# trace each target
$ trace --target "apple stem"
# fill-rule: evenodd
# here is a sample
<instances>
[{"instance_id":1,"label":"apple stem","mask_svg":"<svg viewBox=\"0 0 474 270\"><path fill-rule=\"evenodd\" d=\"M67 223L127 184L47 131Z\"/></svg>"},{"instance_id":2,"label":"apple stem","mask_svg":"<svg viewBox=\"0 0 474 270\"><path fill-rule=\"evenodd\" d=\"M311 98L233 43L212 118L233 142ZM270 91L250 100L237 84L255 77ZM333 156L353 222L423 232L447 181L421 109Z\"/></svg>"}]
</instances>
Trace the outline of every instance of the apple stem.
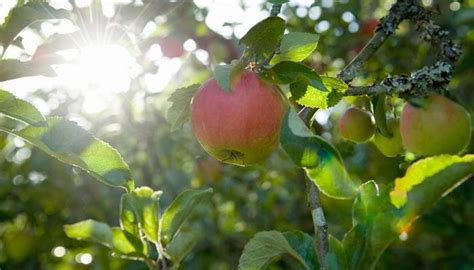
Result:
<instances>
[{"instance_id":1,"label":"apple stem","mask_svg":"<svg viewBox=\"0 0 474 270\"><path fill-rule=\"evenodd\" d=\"M384 93L391 94L408 93L415 96L425 96L432 91L439 91L448 85L452 77L455 62L459 59L462 53L461 47L450 39L449 32L444 30L433 22L432 18L440 13L438 10L428 9L416 4L414 0L398 0L391 8L387 16L383 17L376 29L374 34L364 47L342 71L338 74L338 78L348 83L355 78L369 58L371 58L375 53L383 44L387 38L395 32L399 24L404 20L408 19L412 21L421 39L431 44L433 47L438 49L438 58L436 63L431 66L426 66L413 72L409 75L389 76L381 82L367 86L350 86L345 96L370 95Z\"/></svg>"}]
</instances>

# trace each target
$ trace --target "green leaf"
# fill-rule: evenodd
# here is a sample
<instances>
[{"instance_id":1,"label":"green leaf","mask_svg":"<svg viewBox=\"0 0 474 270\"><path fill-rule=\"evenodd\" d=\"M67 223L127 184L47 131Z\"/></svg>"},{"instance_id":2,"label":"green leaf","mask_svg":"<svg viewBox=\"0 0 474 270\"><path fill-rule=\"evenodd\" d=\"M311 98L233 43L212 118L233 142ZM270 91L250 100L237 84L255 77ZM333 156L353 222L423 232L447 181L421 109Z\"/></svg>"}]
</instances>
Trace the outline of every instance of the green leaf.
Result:
<instances>
[{"instance_id":1,"label":"green leaf","mask_svg":"<svg viewBox=\"0 0 474 270\"><path fill-rule=\"evenodd\" d=\"M353 227L345 234L342 242L345 252L349 269L359 269L360 262L365 254L367 244L366 237L367 233L364 225L358 224Z\"/></svg>"},{"instance_id":2,"label":"green leaf","mask_svg":"<svg viewBox=\"0 0 474 270\"><path fill-rule=\"evenodd\" d=\"M7 59L3 60L0 60L0 81L6 81L18 78L32 76L37 76L41 75L46 76L56 76L55 72L50 66L46 65L38 65L31 61L22 62L18 60L14 59Z\"/></svg>"},{"instance_id":3,"label":"green leaf","mask_svg":"<svg viewBox=\"0 0 474 270\"><path fill-rule=\"evenodd\" d=\"M112 230L113 238L112 242L113 244L113 248L115 251L125 255L136 257L142 257L142 258L146 257L147 249L146 245L137 237L132 234L117 227L113 227Z\"/></svg>"},{"instance_id":4,"label":"green leaf","mask_svg":"<svg viewBox=\"0 0 474 270\"><path fill-rule=\"evenodd\" d=\"M383 252L398 235L394 228L397 218L394 207L390 204L389 193L388 195L389 187L380 187L373 181L368 181L359 187L359 192L353 204L353 227L362 226L365 232L366 245L364 255L361 259L359 269L371 269L377 262ZM351 255L354 259L355 252Z\"/></svg>"},{"instance_id":5,"label":"green leaf","mask_svg":"<svg viewBox=\"0 0 474 270\"><path fill-rule=\"evenodd\" d=\"M4 114L14 119L23 121L31 125L36 126L41 126L45 124L45 119L43 115L31 104L23 100L19 99L10 93L0 89L0 113Z\"/></svg>"},{"instance_id":6,"label":"green leaf","mask_svg":"<svg viewBox=\"0 0 474 270\"><path fill-rule=\"evenodd\" d=\"M420 215L430 207L434 205L437 201L470 177L474 172L474 155L470 154L461 157L453 155L443 155L426 158L411 165L404 176L395 180L395 187L390 193L390 199L392 204L398 208L402 208L403 213L403 217L397 225L398 229L403 230L405 226L409 225Z\"/></svg>"},{"instance_id":7,"label":"green leaf","mask_svg":"<svg viewBox=\"0 0 474 270\"><path fill-rule=\"evenodd\" d=\"M48 154L65 163L81 168L100 181L106 184L117 187L123 187L130 190L134 188L134 183L128 166L118 152L108 144L94 137L88 132L83 129L74 122L58 117L47 118L47 126L41 127L28 126L20 130L11 130L0 127L0 130L19 136Z\"/></svg>"},{"instance_id":8,"label":"green leaf","mask_svg":"<svg viewBox=\"0 0 474 270\"><path fill-rule=\"evenodd\" d=\"M140 187L127 194L122 195L121 206L121 227L126 231L134 235L140 236L137 232L137 227L141 229L149 240L155 243L158 243L158 225L159 201L160 193L154 191L148 187Z\"/></svg>"},{"instance_id":9,"label":"green leaf","mask_svg":"<svg viewBox=\"0 0 474 270\"><path fill-rule=\"evenodd\" d=\"M323 193L331 197L341 199L349 199L355 196L356 192L356 187L345 169L339 154L335 148L321 137L315 135L309 130L293 108L290 107L284 119L280 133L280 141L283 148L288 155L297 166L304 167L307 172L309 177L313 180Z\"/></svg>"},{"instance_id":10,"label":"green leaf","mask_svg":"<svg viewBox=\"0 0 474 270\"><path fill-rule=\"evenodd\" d=\"M69 11L62 9L54 9L53 7L49 6L47 2L37 1L29 1L27 4L18 6L13 8L9 13L4 22L0 27L0 42L3 46L5 51L8 46L23 29L33 23L39 21L43 20L56 19L63 19L69 17Z\"/></svg>"},{"instance_id":11,"label":"green leaf","mask_svg":"<svg viewBox=\"0 0 474 270\"><path fill-rule=\"evenodd\" d=\"M281 18L277 16L273 16L265 19L261 21L251 28L240 40L239 44L244 44L253 51L259 54L270 54L279 43L283 36L285 28L285 21Z\"/></svg>"},{"instance_id":12,"label":"green leaf","mask_svg":"<svg viewBox=\"0 0 474 270\"><path fill-rule=\"evenodd\" d=\"M171 260L175 265L179 265L181 261L185 258L201 238L200 234L195 232L191 232L179 231L174 238L166 247L167 254L169 255Z\"/></svg>"},{"instance_id":13,"label":"green leaf","mask_svg":"<svg viewBox=\"0 0 474 270\"><path fill-rule=\"evenodd\" d=\"M217 65L214 69L214 71L215 77L220 87L225 91L229 93L232 91L232 83L234 79L245 67L246 64L240 61L236 60L234 60L231 64L227 65Z\"/></svg>"},{"instance_id":14,"label":"green leaf","mask_svg":"<svg viewBox=\"0 0 474 270\"><path fill-rule=\"evenodd\" d=\"M314 238L309 235L300 231L292 231L288 232L284 232L283 234L286 239L290 245L301 257L305 262L309 269L318 269L319 267L317 256L316 252L314 248Z\"/></svg>"},{"instance_id":15,"label":"green leaf","mask_svg":"<svg viewBox=\"0 0 474 270\"><path fill-rule=\"evenodd\" d=\"M191 103L192 99L199 88L199 84L194 84L186 87L180 88L173 92L169 98L168 101L172 103L170 107L167 112L167 120L171 125L171 129L174 130L181 128L184 123L188 121L190 117L191 107Z\"/></svg>"},{"instance_id":16,"label":"green leaf","mask_svg":"<svg viewBox=\"0 0 474 270\"><path fill-rule=\"evenodd\" d=\"M120 227L124 230L134 235L140 235L139 230L139 223L138 218L135 212L135 208L133 206L132 196L128 193L122 195L120 203Z\"/></svg>"},{"instance_id":17,"label":"green leaf","mask_svg":"<svg viewBox=\"0 0 474 270\"><path fill-rule=\"evenodd\" d=\"M341 100L344 95L344 92L349 88L344 82L332 77L321 76L321 80L323 84L328 91L324 92L317 89L309 85L300 82L292 83L290 86L290 90L292 97L298 104L309 107L314 108L318 108L325 109L331 107L335 105Z\"/></svg>"},{"instance_id":18,"label":"green leaf","mask_svg":"<svg viewBox=\"0 0 474 270\"><path fill-rule=\"evenodd\" d=\"M385 94L379 94L377 95L372 97L372 102L374 109L374 115L378 132L384 136L386 137L390 137L393 135L392 131L388 129L386 116L385 105Z\"/></svg>"},{"instance_id":19,"label":"green leaf","mask_svg":"<svg viewBox=\"0 0 474 270\"><path fill-rule=\"evenodd\" d=\"M277 64L270 69L266 71L265 77L271 80L275 83L280 84L291 84L297 82L301 83L305 85L309 85L320 91L328 92L328 90L322 81L321 77L312 69L302 64L288 61L284 61Z\"/></svg>"},{"instance_id":20,"label":"green leaf","mask_svg":"<svg viewBox=\"0 0 474 270\"><path fill-rule=\"evenodd\" d=\"M298 261L306 269L314 269L316 268L311 268L307 265L305 260L291 245L283 233L276 231L266 231L255 234L254 236L246 245L239 261L239 269L246 270L262 269L276 257L286 254L288 254ZM298 245L294 242L298 236L286 234L293 243L293 245ZM301 240L306 241L305 237Z\"/></svg>"},{"instance_id":21,"label":"green leaf","mask_svg":"<svg viewBox=\"0 0 474 270\"><path fill-rule=\"evenodd\" d=\"M279 53L272 58L271 64L276 64L285 61L300 62L310 56L317 47L319 39L319 35L309 33L301 32L292 32L284 35L281 42L280 49Z\"/></svg>"},{"instance_id":22,"label":"green leaf","mask_svg":"<svg viewBox=\"0 0 474 270\"><path fill-rule=\"evenodd\" d=\"M69 225L65 225L64 228L66 235L70 238L97 243L101 244L122 254L138 257L146 257L146 247L140 240L140 239L129 233L118 228L110 228L108 224L89 219L84 221Z\"/></svg>"},{"instance_id":23,"label":"green leaf","mask_svg":"<svg viewBox=\"0 0 474 270\"><path fill-rule=\"evenodd\" d=\"M329 244L329 251L327 257L327 261L328 269L333 270L344 270L349 269L347 264L347 260L345 252L344 247L340 241L331 235L330 234L328 238Z\"/></svg>"},{"instance_id":24,"label":"green leaf","mask_svg":"<svg viewBox=\"0 0 474 270\"><path fill-rule=\"evenodd\" d=\"M90 219L69 225L65 225L64 228L66 235L70 238L98 243L111 248L113 247L114 236L111 228L107 224Z\"/></svg>"},{"instance_id":25,"label":"green leaf","mask_svg":"<svg viewBox=\"0 0 474 270\"><path fill-rule=\"evenodd\" d=\"M193 211L195 207L201 203L206 199L209 198L213 191L210 187L209 189L203 190L187 190L181 193L171 204L164 212L161 218L160 223L160 235L162 242L166 244L172 241L175 235L187 218Z\"/></svg>"}]
</instances>

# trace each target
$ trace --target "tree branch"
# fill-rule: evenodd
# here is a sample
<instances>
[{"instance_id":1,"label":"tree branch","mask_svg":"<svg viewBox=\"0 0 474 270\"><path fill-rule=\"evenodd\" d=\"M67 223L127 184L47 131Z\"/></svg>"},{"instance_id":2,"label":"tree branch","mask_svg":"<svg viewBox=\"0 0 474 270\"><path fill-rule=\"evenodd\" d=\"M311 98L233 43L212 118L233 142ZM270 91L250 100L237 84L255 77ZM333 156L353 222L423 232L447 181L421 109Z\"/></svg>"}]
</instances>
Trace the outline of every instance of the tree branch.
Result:
<instances>
[{"instance_id":1,"label":"tree branch","mask_svg":"<svg viewBox=\"0 0 474 270\"><path fill-rule=\"evenodd\" d=\"M328 228L325 217L323 208L320 199L320 192L318 188L314 182L309 178L305 171L305 176L307 184L307 193L308 201L311 211L313 221L313 225L315 230L314 245L315 245L321 270L325 270L328 269L326 259L329 251L328 236Z\"/></svg>"},{"instance_id":2,"label":"tree branch","mask_svg":"<svg viewBox=\"0 0 474 270\"><path fill-rule=\"evenodd\" d=\"M314 246L316 250L317 255L321 270L325 270L328 269L326 259L329 251L328 236L328 228L325 217L323 208L320 199L320 193L319 189L315 183L310 178L304 170L304 172L306 183L306 190L308 202L310 208L313 221L313 225L315 234L314 239ZM299 111L299 116L309 128L311 128L312 118L317 109L305 107Z\"/></svg>"},{"instance_id":3,"label":"tree branch","mask_svg":"<svg viewBox=\"0 0 474 270\"><path fill-rule=\"evenodd\" d=\"M345 94L346 96L363 95L370 95L382 93L393 94L408 93L413 96L425 96L432 91L439 91L445 88L449 83L452 77L455 62L458 60L462 53L460 46L453 43L449 36L449 32L443 30L431 20L432 16L439 14L439 10L434 10L426 9L416 4L411 0L399 0L392 7L388 15L382 19L373 36L359 54L339 73L338 77L346 82L352 81L357 75L367 60L380 48L383 43L396 29L402 20L409 19L414 23L421 39L432 44L432 46L438 49L438 59L436 64L422 68L413 72L409 75L403 75L389 76L381 82L368 86L351 86Z\"/></svg>"},{"instance_id":4,"label":"tree branch","mask_svg":"<svg viewBox=\"0 0 474 270\"><path fill-rule=\"evenodd\" d=\"M383 44L388 37L393 33L394 33L398 26L404 18L406 11L410 6L410 1L406 0L402 0L396 2L392 7L389 12L387 16L381 19L381 21L377 27L373 36L355 58L338 74L338 78L346 82L352 81L357 75L362 67L365 63Z\"/></svg>"}]
</instances>

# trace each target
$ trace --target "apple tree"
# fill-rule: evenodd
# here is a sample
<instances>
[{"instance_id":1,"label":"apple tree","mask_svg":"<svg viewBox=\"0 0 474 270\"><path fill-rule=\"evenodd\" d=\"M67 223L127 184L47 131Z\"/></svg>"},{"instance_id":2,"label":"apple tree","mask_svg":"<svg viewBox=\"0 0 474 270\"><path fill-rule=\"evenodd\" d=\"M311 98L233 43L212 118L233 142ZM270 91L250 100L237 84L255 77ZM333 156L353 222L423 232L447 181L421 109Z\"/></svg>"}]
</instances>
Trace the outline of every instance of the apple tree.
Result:
<instances>
[{"instance_id":1,"label":"apple tree","mask_svg":"<svg viewBox=\"0 0 474 270\"><path fill-rule=\"evenodd\" d=\"M168 125L178 140L172 141L167 133L160 138L162 148L170 147L169 156L179 155L173 149L188 132L196 139L199 150L181 150L179 158L167 157L164 163L146 147L153 144L153 134L148 137L143 150L152 160L139 175L153 179L156 165L174 167L181 157L193 160L192 151L206 151L206 156L196 162L197 178L211 179L211 184L204 188L180 189L171 199L167 189L159 190L153 181L136 180L133 167L149 157L138 157L129 165L119 152L121 144L109 144L65 116L44 116L33 104L0 89L0 113L9 118L10 124L0 123L0 132L22 139L49 156L87 174L104 185L121 191L113 205L117 215L115 221L88 218L64 225L64 233L69 238L101 245L116 258L139 262L138 267L153 269L193 269L186 261L198 243L211 241L208 218L213 217L213 223L239 223L230 215L222 219L209 209L216 209L216 197L225 195L226 190L240 187L232 184L221 189L217 182L227 174L245 174L246 179L254 179L253 169L262 165L278 153L284 161L272 167L259 167L263 171L286 176L280 171L293 169L299 176L289 187L282 185L282 192L304 192L309 208L305 217L313 229L287 230L288 226L265 226L240 245L238 262L230 268L245 269L269 269L282 258L291 262L280 267L295 269L374 269L385 251L398 239L405 238L416 221L443 197L472 177L474 170L474 156L471 150L472 119L469 111L459 103L450 89L456 66L463 52L460 46L452 40L449 32L435 23L439 10L426 7L414 0L396 0L382 17L368 19L363 26L364 45L354 50L349 63L328 75L311 56L320 54L318 44L323 37L293 22L291 16L282 15L282 10L291 0L268 0L269 16L251 27L238 41L241 51L232 47L230 41L209 30L207 37L182 30L180 35L189 35L200 49L209 49L213 39L227 52L225 57L206 67L204 76L169 93L166 116L151 116L141 125L127 121L131 135L140 134L152 122ZM165 0L162 6L152 6L150 1L144 1L146 8L134 10L139 6L126 5L130 12L121 14L117 20L130 28L109 24L117 42L139 53L149 46L159 43L163 56L170 58L186 57L182 37L171 31L141 40L135 32L145 27L148 19L167 15L169 11L180 7ZM414 65L410 73L379 76L374 83L360 79L371 59L384 58L376 53L394 37L396 30L408 25L414 29L420 46L428 46L436 60L419 68ZM29 60L0 59L0 80L5 81L34 75L55 76L54 66L70 61L57 52L75 46L82 34L81 30L66 34L55 34L38 47ZM38 21L71 19L71 13L52 7L45 1L21 1L10 12L0 29L0 40L3 55L10 46L21 43L18 33ZM346 151L362 145L370 145L403 173L389 183L360 174L356 178L349 167ZM22 261L24 255L13 247L15 242L22 243L25 254L33 252L36 246L34 237L24 233L6 233L4 244L8 256ZM318 113L332 114L342 109L334 129L322 131L317 119ZM338 224L339 215L350 222L332 233L328 224ZM132 120L134 112L124 97L123 109ZM330 208L324 206L326 200L345 206ZM136 11L141 15L132 20L126 16ZM175 178L182 176L175 170L167 170ZM136 79L136 90L141 87Z\"/></svg>"}]
</instances>

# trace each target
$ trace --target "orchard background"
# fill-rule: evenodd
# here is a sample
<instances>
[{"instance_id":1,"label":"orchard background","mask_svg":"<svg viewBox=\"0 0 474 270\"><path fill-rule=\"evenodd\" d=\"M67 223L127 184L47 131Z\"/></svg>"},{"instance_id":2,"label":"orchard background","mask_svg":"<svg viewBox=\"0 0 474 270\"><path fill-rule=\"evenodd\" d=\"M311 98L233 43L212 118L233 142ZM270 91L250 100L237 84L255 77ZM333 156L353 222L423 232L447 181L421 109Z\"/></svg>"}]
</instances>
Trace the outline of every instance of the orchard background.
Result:
<instances>
[{"instance_id":1,"label":"orchard background","mask_svg":"<svg viewBox=\"0 0 474 270\"><path fill-rule=\"evenodd\" d=\"M0 1L0 45L2 53L0 64L0 113L10 117L0 116L0 137L0 269L165 269L237 269L246 245L260 231L292 232L293 241L303 241L299 250L288 249L269 257L268 269L314 269L318 263L309 239L314 235L313 218L307 200L307 181L304 171L296 166L281 147L260 165L241 167L221 163L211 158L198 144L186 120L186 105L176 89L202 83L211 77L216 66L239 58L245 61L253 41L238 42L253 26L269 17L271 12L285 20L286 33L303 32L314 34L307 37L305 47L310 53L302 63L321 76L336 77L362 50L375 33L385 33L388 25L377 27L378 20L388 14L395 1L375 0L348 1L341 0L241 1L237 0L111 1L21 1ZM474 265L474 186L470 176L474 172L472 157L460 179L448 179L457 173L450 171L429 181L453 181L454 185L462 184L427 210L421 218L401 231L380 258L376 269L472 269ZM371 180L381 186L391 186L396 179L404 176L408 167L423 157L409 153L392 158L384 157L371 141L357 145L342 138L336 124L344 110L352 104L374 110L372 97L354 95L331 104L328 98L310 100L317 109L311 129L339 150L351 180L358 185ZM435 24L448 31L455 53L462 45L462 57L455 56L454 74L445 78L447 95L472 113L474 109L474 68L474 1L449 1L423 0L415 3L431 12ZM368 86L396 75L407 74L433 65L440 59L435 47L423 38L423 31L417 31L420 20L403 20L397 29L359 70L351 85ZM354 197L340 200L321 192L320 197L329 233L340 241L352 226ZM151 240L158 229L148 224L164 217L172 221L163 234L164 222L160 223L160 235L164 237L156 249L133 238L132 230ZM339 250L335 251L330 241L329 269L357 269L340 263ZM399 116L404 101L397 93L385 100L394 115ZM268 34L276 31L265 27L258 30L263 45ZM254 59L260 69L272 64L269 59ZM372 229L383 239L393 236L382 230ZM64 226L88 219L98 221L76 226ZM433 199L428 192L419 198L422 203ZM473 153L472 142L460 155ZM115 227L112 240L106 224ZM109 186L124 186L130 193L123 197L124 189ZM99 242L78 241L67 236ZM177 197L183 199L169 208ZM149 189L131 190L142 185ZM13 131L28 126L29 130ZM393 89L403 89L403 83ZM26 101L15 99L10 93Z\"/></svg>"}]
</instances>

